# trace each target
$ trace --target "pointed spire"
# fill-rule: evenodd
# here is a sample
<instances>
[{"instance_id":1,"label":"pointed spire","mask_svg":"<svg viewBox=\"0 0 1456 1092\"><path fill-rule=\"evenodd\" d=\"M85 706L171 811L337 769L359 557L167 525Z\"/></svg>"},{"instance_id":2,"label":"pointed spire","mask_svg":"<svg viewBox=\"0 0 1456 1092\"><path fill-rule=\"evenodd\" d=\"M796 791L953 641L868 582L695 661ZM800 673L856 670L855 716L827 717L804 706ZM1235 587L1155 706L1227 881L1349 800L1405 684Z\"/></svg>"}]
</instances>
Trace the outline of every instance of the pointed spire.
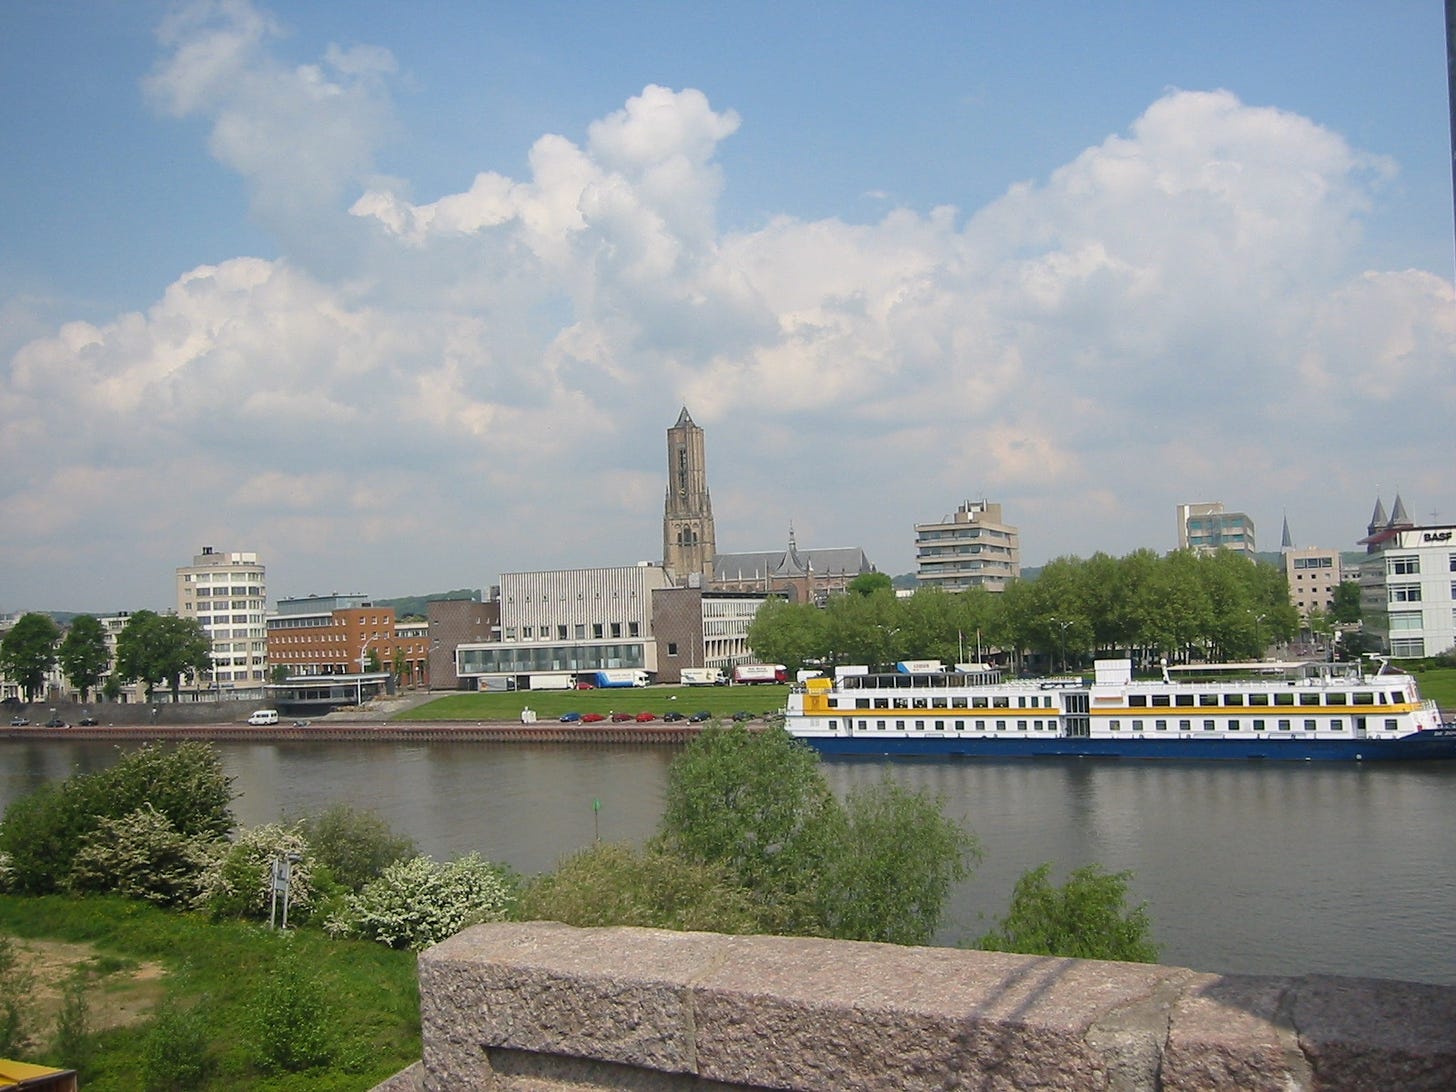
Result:
<instances>
[{"instance_id":1,"label":"pointed spire","mask_svg":"<svg viewBox=\"0 0 1456 1092\"><path fill-rule=\"evenodd\" d=\"M1385 528L1388 523L1388 518L1382 501L1378 498L1369 524L1367 529L1369 534L1373 535L1378 531Z\"/></svg>"},{"instance_id":2,"label":"pointed spire","mask_svg":"<svg viewBox=\"0 0 1456 1092\"><path fill-rule=\"evenodd\" d=\"M674 427L676 428L691 427L695 427L692 419L685 405L684 405Z\"/></svg>"},{"instance_id":3,"label":"pointed spire","mask_svg":"<svg viewBox=\"0 0 1456 1092\"><path fill-rule=\"evenodd\" d=\"M1397 492L1388 525L1393 528L1414 526L1407 513L1401 497Z\"/></svg>"},{"instance_id":4,"label":"pointed spire","mask_svg":"<svg viewBox=\"0 0 1456 1092\"><path fill-rule=\"evenodd\" d=\"M1283 519L1283 526L1281 546L1281 551L1287 551L1292 550L1294 546L1286 512Z\"/></svg>"}]
</instances>

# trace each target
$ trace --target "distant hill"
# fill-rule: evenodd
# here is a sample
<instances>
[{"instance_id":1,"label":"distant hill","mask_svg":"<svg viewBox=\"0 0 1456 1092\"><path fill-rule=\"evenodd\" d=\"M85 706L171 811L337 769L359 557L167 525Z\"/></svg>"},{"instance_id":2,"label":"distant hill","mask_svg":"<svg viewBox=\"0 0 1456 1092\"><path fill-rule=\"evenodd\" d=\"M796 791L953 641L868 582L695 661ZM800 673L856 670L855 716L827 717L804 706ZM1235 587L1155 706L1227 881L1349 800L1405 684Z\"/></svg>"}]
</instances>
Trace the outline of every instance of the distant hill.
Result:
<instances>
[{"instance_id":1,"label":"distant hill","mask_svg":"<svg viewBox=\"0 0 1456 1092\"><path fill-rule=\"evenodd\" d=\"M481 589L458 589L451 591L387 599L375 599L371 601L377 606L394 608L397 619L403 619L415 617L422 618L426 616L428 603L438 601L468 600L479 601L482 597Z\"/></svg>"}]
</instances>

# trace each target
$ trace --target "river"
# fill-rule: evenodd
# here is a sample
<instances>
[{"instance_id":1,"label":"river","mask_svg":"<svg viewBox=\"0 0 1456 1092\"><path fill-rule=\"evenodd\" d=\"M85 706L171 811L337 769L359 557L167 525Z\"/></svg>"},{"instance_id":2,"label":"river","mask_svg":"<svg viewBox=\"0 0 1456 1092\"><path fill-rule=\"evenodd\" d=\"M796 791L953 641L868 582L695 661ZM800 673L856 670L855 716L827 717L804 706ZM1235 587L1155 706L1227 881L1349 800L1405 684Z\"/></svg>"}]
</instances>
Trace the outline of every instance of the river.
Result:
<instances>
[{"instance_id":1,"label":"river","mask_svg":"<svg viewBox=\"0 0 1456 1092\"><path fill-rule=\"evenodd\" d=\"M1053 861L1055 878L1088 862L1134 873L1133 897L1147 905L1164 962L1214 972L1279 974L1328 973L1398 978L1456 985L1456 946L1450 942L1456 902L1456 763L1389 765L1057 761L1040 759L1002 762L953 760L827 761L823 769L837 792L887 776L940 796L945 810L969 823L986 851L973 877L954 891L939 940L947 945L983 932L1006 907L1018 874L1044 861ZM474 850L531 875L594 839L640 841L655 829L674 748L548 744L260 743L217 746L238 793L233 812L245 826L305 814L338 800L375 811L427 853L444 860ZM47 781L114 762L116 749L104 743L0 741L0 807Z\"/></svg>"}]
</instances>

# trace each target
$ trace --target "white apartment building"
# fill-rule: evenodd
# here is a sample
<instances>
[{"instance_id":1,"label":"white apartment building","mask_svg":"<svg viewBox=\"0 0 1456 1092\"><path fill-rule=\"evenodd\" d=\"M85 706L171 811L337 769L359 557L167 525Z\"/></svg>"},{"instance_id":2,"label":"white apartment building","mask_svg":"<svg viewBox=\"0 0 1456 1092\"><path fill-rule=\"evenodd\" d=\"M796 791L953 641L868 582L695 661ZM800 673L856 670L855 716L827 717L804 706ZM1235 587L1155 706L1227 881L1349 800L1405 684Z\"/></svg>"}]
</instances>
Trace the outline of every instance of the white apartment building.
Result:
<instances>
[{"instance_id":1,"label":"white apartment building","mask_svg":"<svg viewBox=\"0 0 1456 1092\"><path fill-rule=\"evenodd\" d=\"M1181 550L1206 551L1225 549L1236 551L1252 559L1256 551L1254 522L1246 513L1227 511L1222 501L1177 505L1177 548Z\"/></svg>"},{"instance_id":2,"label":"white apartment building","mask_svg":"<svg viewBox=\"0 0 1456 1092\"><path fill-rule=\"evenodd\" d=\"M1417 526L1409 518L1399 495L1387 520L1382 503L1378 499L1366 538L1361 540L1368 553L1360 567L1361 606L1365 629L1384 638L1393 658L1417 658L1441 654L1456 645L1456 524Z\"/></svg>"},{"instance_id":3,"label":"white apartment building","mask_svg":"<svg viewBox=\"0 0 1456 1092\"><path fill-rule=\"evenodd\" d=\"M965 501L953 513L938 522L915 524L916 542L917 578L921 586L938 586L949 592L960 592L972 587L981 587L997 593L1020 576L1019 532L1016 527L1003 522L1001 505L982 502Z\"/></svg>"},{"instance_id":4,"label":"white apartment building","mask_svg":"<svg viewBox=\"0 0 1456 1092\"><path fill-rule=\"evenodd\" d=\"M190 565L176 568L177 608L180 617L197 619L212 642L214 673L208 689L226 690L262 688L267 674L266 591L266 568L253 552L220 552L205 545Z\"/></svg>"}]
</instances>

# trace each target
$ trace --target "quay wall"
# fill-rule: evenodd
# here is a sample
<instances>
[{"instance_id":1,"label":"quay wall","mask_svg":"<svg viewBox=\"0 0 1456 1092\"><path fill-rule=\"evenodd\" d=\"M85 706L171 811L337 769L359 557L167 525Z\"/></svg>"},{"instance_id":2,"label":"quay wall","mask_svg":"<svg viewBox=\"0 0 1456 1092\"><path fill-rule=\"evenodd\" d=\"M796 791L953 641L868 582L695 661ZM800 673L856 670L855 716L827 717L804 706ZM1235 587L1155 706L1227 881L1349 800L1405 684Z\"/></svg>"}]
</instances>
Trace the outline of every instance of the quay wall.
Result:
<instances>
[{"instance_id":1,"label":"quay wall","mask_svg":"<svg viewBox=\"0 0 1456 1092\"><path fill-rule=\"evenodd\" d=\"M508 923L475 926L420 955L423 1059L375 1092L568 1092L796 1089L811 1092L939 1089L1163 1092L1456 1089L1456 987L1333 977L1222 976L1169 967L797 938L732 936L626 928L579 929L553 923Z\"/></svg>"}]
</instances>

